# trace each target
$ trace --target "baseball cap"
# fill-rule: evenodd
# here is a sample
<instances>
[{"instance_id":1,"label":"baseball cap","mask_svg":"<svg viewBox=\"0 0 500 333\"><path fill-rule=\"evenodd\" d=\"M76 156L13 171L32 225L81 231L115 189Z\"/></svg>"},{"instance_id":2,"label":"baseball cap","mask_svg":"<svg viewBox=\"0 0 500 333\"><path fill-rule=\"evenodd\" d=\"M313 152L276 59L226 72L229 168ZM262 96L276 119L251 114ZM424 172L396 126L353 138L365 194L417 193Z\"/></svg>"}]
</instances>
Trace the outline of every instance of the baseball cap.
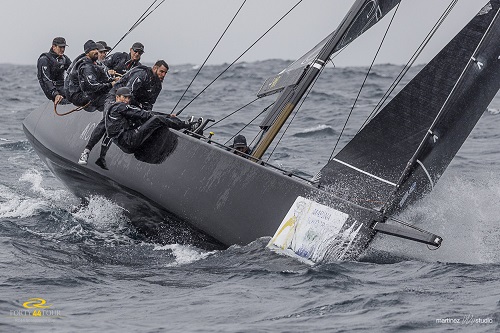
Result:
<instances>
[{"instance_id":1,"label":"baseball cap","mask_svg":"<svg viewBox=\"0 0 500 333\"><path fill-rule=\"evenodd\" d=\"M131 48L136 52L139 52L144 53L144 46L143 44L139 42L135 42L132 46Z\"/></svg>"},{"instance_id":2,"label":"baseball cap","mask_svg":"<svg viewBox=\"0 0 500 333\"><path fill-rule=\"evenodd\" d=\"M92 40L88 40L84 45L84 51L86 54L93 50L97 50L98 49L98 45Z\"/></svg>"},{"instance_id":3,"label":"baseball cap","mask_svg":"<svg viewBox=\"0 0 500 333\"><path fill-rule=\"evenodd\" d=\"M53 40L52 45L63 46L69 46L66 43L66 42L65 38L61 37L55 37Z\"/></svg>"},{"instance_id":4,"label":"baseball cap","mask_svg":"<svg viewBox=\"0 0 500 333\"><path fill-rule=\"evenodd\" d=\"M238 135L234 138L233 145L234 148L238 148L247 147L247 143L246 138L242 135Z\"/></svg>"},{"instance_id":5,"label":"baseball cap","mask_svg":"<svg viewBox=\"0 0 500 333\"><path fill-rule=\"evenodd\" d=\"M123 96L128 97L132 96L130 88L126 87L121 87L117 89L116 94L118 96Z\"/></svg>"}]
</instances>

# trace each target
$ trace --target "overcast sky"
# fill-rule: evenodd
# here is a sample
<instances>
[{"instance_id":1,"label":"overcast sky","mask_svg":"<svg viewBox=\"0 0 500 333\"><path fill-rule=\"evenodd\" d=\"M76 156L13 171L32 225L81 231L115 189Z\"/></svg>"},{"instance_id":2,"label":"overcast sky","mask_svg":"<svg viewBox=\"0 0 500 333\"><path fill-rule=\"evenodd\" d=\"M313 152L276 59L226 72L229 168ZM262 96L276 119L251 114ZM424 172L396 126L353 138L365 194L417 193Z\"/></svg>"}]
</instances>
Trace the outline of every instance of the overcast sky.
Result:
<instances>
[{"instance_id":1,"label":"overcast sky","mask_svg":"<svg viewBox=\"0 0 500 333\"><path fill-rule=\"evenodd\" d=\"M35 64L39 55L50 48L53 37L64 36L69 46L65 53L72 59L82 52L84 42L89 39L102 40L114 45L154 0L16 0L2 2L0 26L2 32L0 38L3 50L0 54L0 63ZM167 0L137 28L116 48L120 51L128 51L133 42L140 41L146 46L143 62L150 63L163 58L170 64L201 64L208 54L244 0ZM354 0L303 0L301 4L261 41L239 61L253 61L275 58L296 60L337 27ZM395 21L376 63L405 63L451 0L403 0ZM241 12L208 62L212 64L231 63L299 0L247 0ZM418 63L428 62L479 10L488 1L484 0L460 0L454 10ZM370 64L389 21L391 13L371 31L358 40L334 62L338 66L357 66Z\"/></svg>"}]
</instances>

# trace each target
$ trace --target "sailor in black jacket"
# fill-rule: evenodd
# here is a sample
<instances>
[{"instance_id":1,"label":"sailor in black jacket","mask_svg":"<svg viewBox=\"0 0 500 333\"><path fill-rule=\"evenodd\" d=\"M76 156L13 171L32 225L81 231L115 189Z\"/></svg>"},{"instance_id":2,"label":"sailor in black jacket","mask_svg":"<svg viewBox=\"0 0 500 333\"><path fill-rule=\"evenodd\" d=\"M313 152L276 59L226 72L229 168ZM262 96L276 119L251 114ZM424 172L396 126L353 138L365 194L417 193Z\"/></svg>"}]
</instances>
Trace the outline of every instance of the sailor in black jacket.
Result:
<instances>
[{"instance_id":1,"label":"sailor in black jacket","mask_svg":"<svg viewBox=\"0 0 500 333\"><path fill-rule=\"evenodd\" d=\"M84 106L87 111L103 110L107 94L115 82L103 72L102 68L95 63L98 58L98 46L94 41L90 40L84 44L84 50L85 56L80 58L75 64L68 75L65 81L69 101L78 106Z\"/></svg>"},{"instance_id":2,"label":"sailor in black jacket","mask_svg":"<svg viewBox=\"0 0 500 333\"><path fill-rule=\"evenodd\" d=\"M158 60L152 68L142 65L133 69L123 76L114 86L109 93L106 100L106 108L115 102L116 98L115 94L119 88L126 87L131 91L132 97L132 105L144 110L151 111L156 100L162 89L162 83L169 69L168 64L163 60ZM106 133L104 121L104 116L93 131L86 146L84 151L81 155L78 163L83 165L87 164L88 154L85 154L85 151L91 151L96 144L101 140ZM111 142L108 137L102 140L100 157L95 161L102 169L108 169L105 161L105 156Z\"/></svg>"},{"instance_id":3,"label":"sailor in black jacket","mask_svg":"<svg viewBox=\"0 0 500 333\"><path fill-rule=\"evenodd\" d=\"M107 94L113 86L115 82L95 63L98 59L98 46L94 41L90 40L85 43L84 49L85 48L86 57L82 59L82 63L78 69L78 76L81 90L85 95L89 97L92 105L99 110L103 110Z\"/></svg>"},{"instance_id":4,"label":"sailor in black jacket","mask_svg":"<svg viewBox=\"0 0 500 333\"><path fill-rule=\"evenodd\" d=\"M129 71L118 81L110 92L108 99L109 102L113 102L116 90L122 87L128 87L132 93L132 98L130 104L146 110L152 110L153 107L162 89L162 84L166 75L167 75L169 68L168 64L163 60L158 60L152 68L145 66L139 66Z\"/></svg>"},{"instance_id":5,"label":"sailor in black jacket","mask_svg":"<svg viewBox=\"0 0 500 333\"><path fill-rule=\"evenodd\" d=\"M132 95L130 89L126 87L122 87L116 91L116 102L108 109L105 119L106 131L108 135L116 145L126 153L133 153L158 129L164 127L177 129L177 130L190 127L190 124L179 120L176 116L162 115L153 115L151 112L143 110L129 104L130 99Z\"/></svg>"},{"instance_id":6,"label":"sailor in black jacket","mask_svg":"<svg viewBox=\"0 0 500 333\"><path fill-rule=\"evenodd\" d=\"M111 55L103 62L109 69L115 70L118 74L124 74L128 71L133 68L141 65L140 60L141 56L144 52L144 45L139 42L135 42L130 49L130 53L122 52L118 52Z\"/></svg>"},{"instance_id":7,"label":"sailor in black jacket","mask_svg":"<svg viewBox=\"0 0 500 333\"><path fill-rule=\"evenodd\" d=\"M71 60L64 54L67 45L65 39L62 37L57 37L53 39L52 46L49 52L44 53L38 58L37 65L38 72L37 76L42 89L47 98L53 101L57 104L66 96L64 89L64 72L68 69L71 64Z\"/></svg>"}]
</instances>

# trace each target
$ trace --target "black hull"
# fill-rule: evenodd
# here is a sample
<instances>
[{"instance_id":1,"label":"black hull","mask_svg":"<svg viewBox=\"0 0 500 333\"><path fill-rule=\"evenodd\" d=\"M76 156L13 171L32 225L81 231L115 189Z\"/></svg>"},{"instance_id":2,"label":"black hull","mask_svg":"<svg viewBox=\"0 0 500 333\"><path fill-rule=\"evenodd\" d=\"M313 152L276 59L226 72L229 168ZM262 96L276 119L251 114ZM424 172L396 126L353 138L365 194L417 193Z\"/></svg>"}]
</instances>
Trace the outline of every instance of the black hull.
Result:
<instances>
[{"instance_id":1,"label":"black hull","mask_svg":"<svg viewBox=\"0 0 500 333\"><path fill-rule=\"evenodd\" d=\"M166 131L160 134L141 156L126 154L113 144L110 148L106 157L109 170L102 169L93 162L98 158L100 146L95 146L90 155L89 164L85 166L78 165L77 161L86 144L92 128L99 122L102 116L100 112L89 113L82 111L59 117L52 110L53 106L51 101L33 112L23 122L24 131L37 153L55 175L78 197L85 198L93 194L103 195L130 211L139 212L146 202L171 214L227 246L234 244L247 244L261 237L274 235L284 217L298 196L306 197L349 214L349 223L363 223L353 246L357 254L366 247L375 234L368 226L373 220L379 218L378 213L339 199L329 193L269 168L247 160L217 146L176 131ZM59 106L60 113L74 106Z\"/></svg>"}]
</instances>

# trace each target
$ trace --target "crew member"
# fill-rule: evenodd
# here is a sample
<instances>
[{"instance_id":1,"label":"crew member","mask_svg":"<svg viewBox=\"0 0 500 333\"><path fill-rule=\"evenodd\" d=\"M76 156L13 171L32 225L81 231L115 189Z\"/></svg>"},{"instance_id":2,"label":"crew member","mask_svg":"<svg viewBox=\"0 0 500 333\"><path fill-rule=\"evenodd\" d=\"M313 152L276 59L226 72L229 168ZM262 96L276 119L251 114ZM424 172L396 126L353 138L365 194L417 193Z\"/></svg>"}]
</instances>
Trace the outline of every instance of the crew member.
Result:
<instances>
[{"instance_id":1,"label":"crew member","mask_svg":"<svg viewBox=\"0 0 500 333\"><path fill-rule=\"evenodd\" d=\"M177 130L190 127L191 123L180 121L177 117L168 115L153 115L151 112L143 110L129 104L132 96L131 90L127 87L121 87L116 92L116 102L110 106L106 115L106 131L108 135L116 145L126 153L133 153L158 129L164 127L177 129Z\"/></svg>"},{"instance_id":2,"label":"crew member","mask_svg":"<svg viewBox=\"0 0 500 333\"><path fill-rule=\"evenodd\" d=\"M151 111L156 100L162 89L162 84L169 68L168 64L163 60L158 60L152 68L142 65L133 69L125 74L115 85L108 95L106 102L107 107L116 101L115 94L117 90L122 87L128 87L131 92L133 105L141 109ZM96 144L105 136L106 132L104 122L104 114L102 119L92 133L85 150L91 151ZM96 162L102 169L107 169L105 158L106 153L109 148L111 141L106 138L102 140L100 156ZM83 165L87 164L87 160L89 155L82 152L78 163Z\"/></svg>"},{"instance_id":3,"label":"crew member","mask_svg":"<svg viewBox=\"0 0 500 333\"><path fill-rule=\"evenodd\" d=\"M158 60L152 68L141 65L131 70L121 77L121 78L110 92L107 101L114 102L114 94L117 89L126 86L131 90L132 94L131 104L146 110L152 110L154 104L162 89L162 84L166 75L167 75L169 68L168 64L163 60Z\"/></svg>"},{"instance_id":4,"label":"crew member","mask_svg":"<svg viewBox=\"0 0 500 333\"><path fill-rule=\"evenodd\" d=\"M233 143L231 147L235 149L234 153L243 156L245 156L241 154L251 154L251 151L247 144L247 140L246 140L245 136L241 135L238 135L234 138Z\"/></svg>"},{"instance_id":5,"label":"crew member","mask_svg":"<svg viewBox=\"0 0 500 333\"><path fill-rule=\"evenodd\" d=\"M109 47L105 41L98 41L95 43L101 44L106 50L106 55L110 50L111 52L111 47Z\"/></svg>"},{"instance_id":6,"label":"crew member","mask_svg":"<svg viewBox=\"0 0 500 333\"><path fill-rule=\"evenodd\" d=\"M57 37L53 39L52 46L49 52L44 53L38 58L37 65L38 72L37 75L40 85L47 98L53 101L57 106L66 96L64 89L64 72L68 69L71 64L71 60L64 54L67 45L65 39L62 37Z\"/></svg>"},{"instance_id":7,"label":"crew member","mask_svg":"<svg viewBox=\"0 0 500 333\"><path fill-rule=\"evenodd\" d=\"M104 62L108 51L107 45L103 42L96 42L96 44L98 48L98 58L96 62L96 63L102 70L105 76L107 77L108 81L112 81L114 80L114 76L116 73L114 70L108 69Z\"/></svg>"},{"instance_id":8,"label":"crew member","mask_svg":"<svg viewBox=\"0 0 500 333\"><path fill-rule=\"evenodd\" d=\"M118 73L123 75L128 71L133 68L141 65L140 60L141 56L144 52L144 45L139 42L135 42L130 49L130 53L123 52L119 52L115 53L108 57L105 61L106 66L110 69L114 70Z\"/></svg>"},{"instance_id":9,"label":"crew member","mask_svg":"<svg viewBox=\"0 0 500 333\"><path fill-rule=\"evenodd\" d=\"M84 45L86 56L83 60L78 70L78 77L83 95L89 99L92 106L99 110L103 110L107 94L115 83L112 78L107 75L96 63L99 55L98 52L99 47L94 41L88 40Z\"/></svg>"},{"instance_id":10,"label":"crew member","mask_svg":"<svg viewBox=\"0 0 500 333\"><path fill-rule=\"evenodd\" d=\"M71 96L81 91L80 84L78 76L78 71L83 62L84 58L86 57L86 53L84 52L77 56L72 63L68 69L66 74L68 74L64 80L64 88L67 95ZM107 46L106 42L102 41L96 42L98 49L98 59L96 62L104 71L109 80L113 78L116 72L107 68L104 63L107 53L111 48ZM76 105L80 104L84 101L81 95L74 97L75 101L73 103ZM72 103L72 98L70 97L68 98ZM88 101L87 102L79 106L85 105Z\"/></svg>"}]
</instances>

